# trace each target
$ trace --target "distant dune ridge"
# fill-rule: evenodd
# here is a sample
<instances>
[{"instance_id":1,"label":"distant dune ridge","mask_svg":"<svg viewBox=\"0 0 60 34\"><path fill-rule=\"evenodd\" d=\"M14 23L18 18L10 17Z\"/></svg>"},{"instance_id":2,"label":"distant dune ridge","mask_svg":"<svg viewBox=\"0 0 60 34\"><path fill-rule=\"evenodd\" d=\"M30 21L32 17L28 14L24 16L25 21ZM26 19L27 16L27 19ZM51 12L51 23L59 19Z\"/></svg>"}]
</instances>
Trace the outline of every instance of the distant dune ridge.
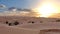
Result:
<instances>
[{"instance_id":1,"label":"distant dune ridge","mask_svg":"<svg viewBox=\"0 0 60 34\"><path fill-rule=\"evenodd\" d=\"M48 17L52 18L60 18L60 13L54 13L54 14Z\"/></svg>"},{"instance_id":2,"label":"distant dune ridge","mask_svg":"<svg viewBox=\"0 0 60 34\"><path fill-rule=\"evenodd\" d=\"M55 34L60 34L60 18L44 18L44 17L17 17L17 16L0 16L0 34L54 34L55 33ZM16 22L18 22L18 24L17 25L15 25ZM12 23L9 25L9 23ZM8 23L6 23L7 21ZM10 25L12 25L10 26ZM57 32L56 32L57 31Z\"/></svg>"},{"instance_id":3,"label":"distant dune ridge","mask_svg":"<svg viewBox=\"0 0 60 34\"><path fill-rule=\"evenodd\" d=\"M0 16L0 20L1 18L0 22L4 22L7 21L12 22L16 21L21 22L25 22L25 23L29 21L39 22L40 24L40 21L46 22L50 21L48 22L52 21L52 22L60 19L58 18L50 18L38 17L27 17L15 16Z\"/></svg>"}]
</instances>

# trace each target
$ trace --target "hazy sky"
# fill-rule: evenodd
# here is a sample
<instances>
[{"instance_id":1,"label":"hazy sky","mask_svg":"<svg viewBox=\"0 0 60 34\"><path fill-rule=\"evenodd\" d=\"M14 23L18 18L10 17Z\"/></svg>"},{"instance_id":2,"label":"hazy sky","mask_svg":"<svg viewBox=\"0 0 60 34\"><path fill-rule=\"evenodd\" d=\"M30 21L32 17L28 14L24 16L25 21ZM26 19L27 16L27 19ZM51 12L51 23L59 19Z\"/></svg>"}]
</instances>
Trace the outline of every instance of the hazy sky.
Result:
<instances>
[{"instance_id":1,"label":"hazy sky","mask_svg":"<svg viewBox=\"0 0 60 34\"><path fill-rule=\"evenodd\" d=\"M32 8L36 6L39 1L40 3L40 0L0 0L0 4L3 4L7 6L7 7L11 7L22 8Z\"/></svg>"},{"instance_id":2,"label":"hazy sky","mask_svg":"<svg viewBox=\"0 0 60 34\"><path fill-rule=\"evenodd\" d=\"M41 8L42 7L42 4L43 6L45 5L44 2L47 3L49 5L49 1L50 3L54 4L54 8L56 8L57 10L56 12L59 12L60 13L60 0L0 0L0 5L3 5L4 8L5 8L4 10L7 8L10 8L10 7L23 8L24 9L24 8L28 8L29 9L29 8L37 8L38 7L38 8ZM3 11L3 13L1 13L1 11L0 11L0 15L2 15L2 14L5 15L6 14L6 15L9 14L10 15L10 14L17 14L18 16L19 12L18 11L13 12L13 11L10 12L10 14L9 14L9 11ZM32 13L33 15L38 15L37 13ZM48 8L45 8L41 10L44 10ZM2 6L0 6L0 9ZM31 13L29 13L29 16ZM47 13L50 11L46 12ZM39 11L40 13L41 11ZM38 12L38 11L35 11ZM47 5L46 6L47 7ZM4 13L4 12L6 12ZM44 5L43 5L44 4ZM40 9L39 10L40 10ZM55 9L54 9L55 10ZM12 13L11 13L12 12ZM17 13L18 12L18 13ZM24 13L24 12L23 12ZM26 13L25 13L26 14Z\"/></svg>"}]
</instances>

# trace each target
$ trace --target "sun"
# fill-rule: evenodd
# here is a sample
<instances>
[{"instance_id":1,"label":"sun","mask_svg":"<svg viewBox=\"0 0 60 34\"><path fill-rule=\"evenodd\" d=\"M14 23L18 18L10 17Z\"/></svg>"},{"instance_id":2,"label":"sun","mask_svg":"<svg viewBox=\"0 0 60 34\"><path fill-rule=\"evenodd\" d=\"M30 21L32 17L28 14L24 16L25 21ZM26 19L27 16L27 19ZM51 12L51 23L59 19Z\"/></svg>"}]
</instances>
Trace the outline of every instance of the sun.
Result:
<instances>
[{"instance_id":1,"label":"sun","mask_svg":"<svg viewBox=\"0 0 60 34\"><path fill-rule=\"evenodd\" d=\"M53 0L44 0L46 1L42 1L35 9L34 7L35 12L36 12L40 15L37 17L51 17L51 15L53 15L57 13L60 13L60 3L56 2Z\"/></svg>"},{"instance_id":2,"label":"sun","mask_svg":"<svg viewBox=\"0 0 60 34\"><path fill-rule=\"evenodd\" d=\"M47 17L54 13L58 12L57 11L54 7L55 6L51 3L45 3L40 7L38 8L38 12L41 14L40 17Z\"/></svg>"}]
</instances>

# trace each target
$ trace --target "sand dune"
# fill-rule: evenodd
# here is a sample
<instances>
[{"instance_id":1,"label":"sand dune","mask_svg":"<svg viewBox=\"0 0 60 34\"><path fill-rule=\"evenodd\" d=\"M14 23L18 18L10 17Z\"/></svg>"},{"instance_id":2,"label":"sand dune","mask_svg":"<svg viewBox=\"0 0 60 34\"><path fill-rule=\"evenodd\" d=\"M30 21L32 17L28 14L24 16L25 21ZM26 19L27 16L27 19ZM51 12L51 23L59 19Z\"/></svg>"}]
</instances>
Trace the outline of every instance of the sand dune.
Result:
<instances>
[{"instance_id":1,"label":"sand dune","mask_svg":"<svg viewBox=\"0 0 60 34\"><path fill-rule=\"evenodd\" d=\"M55 34L60 34L59 32L60 32L60 22L58 21L57 23L56 20L60 20L58 18L35 18L35 17L0 17L0 34L54 34L55 33ZM8 21L9 23L14 23L15 21L18 21L19 23L18 25L14 25L14 24L12 26L10 26L4 22ZM59 32L52 32L53 30L56 31L56 30L59 30ZM52 30L51 32L46 32L47 30L49 31L49 30ZM29 21L34 22L34 23L29 23ZM41 21L42 21L42 24ZM54 29L55 29L55 30Z\"/></svg>"}]
</instances>

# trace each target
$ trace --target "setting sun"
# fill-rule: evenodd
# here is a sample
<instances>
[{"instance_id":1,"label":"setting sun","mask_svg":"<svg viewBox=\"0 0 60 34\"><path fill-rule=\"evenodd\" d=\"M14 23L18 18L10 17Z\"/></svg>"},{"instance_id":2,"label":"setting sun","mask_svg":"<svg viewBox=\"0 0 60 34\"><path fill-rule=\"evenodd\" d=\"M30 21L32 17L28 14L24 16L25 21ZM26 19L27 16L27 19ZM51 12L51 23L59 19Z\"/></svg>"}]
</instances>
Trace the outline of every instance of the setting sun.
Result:
<instances>
[{"instance_id":1,"label":"setting sun","mask_svg":"<svg viewBox=\"0 0 60 34\"><path fill-rule=\"evenodd\" d=\"M55 13L57 11L53 6L51 3L45 3L47 4L43 4L39 9L38 7L38 11L41 15L41 17L47 17L53 13Z\"/></svg>"},{"instance_id":2,"label":"setting sun","mask_svg":"<svg viewBox=\"0 0 60 34\"><path fill-rule=\"evenodd\" d=\"M54 2L51 0L49 1L47 0L43 2L42 1L39 7L37 8L36 8L38 13L40 13L40 17L48 17L56 13L59 13L60 11L59 12L60 8L58 4L60 3L56 3L54 0Z\"/></svg>"}]
</instances>

